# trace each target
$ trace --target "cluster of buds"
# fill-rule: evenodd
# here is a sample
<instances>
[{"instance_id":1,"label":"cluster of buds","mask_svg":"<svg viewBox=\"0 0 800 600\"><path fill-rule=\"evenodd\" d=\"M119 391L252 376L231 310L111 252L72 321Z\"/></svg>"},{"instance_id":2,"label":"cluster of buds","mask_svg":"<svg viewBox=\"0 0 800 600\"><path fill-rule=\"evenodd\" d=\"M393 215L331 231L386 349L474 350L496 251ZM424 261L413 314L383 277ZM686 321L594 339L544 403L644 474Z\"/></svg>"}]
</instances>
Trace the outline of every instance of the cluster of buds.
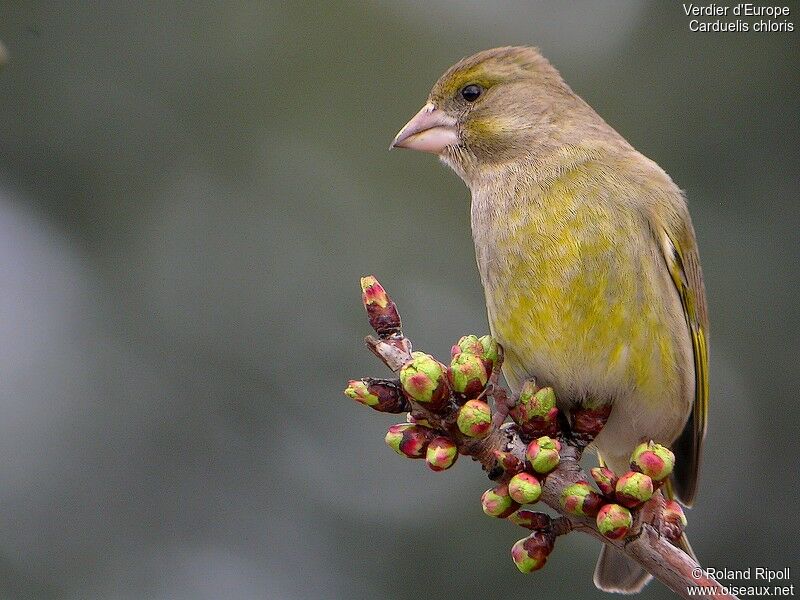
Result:
<instances>
[{"instance_id":1,"label":"cluster of buds","mask_svg":"<svg viewBox=\"0 0 800 600\"><path fill-rule=\"evenodd\" d=\"M381 339L367 338L368 346L400 376L397 380L367 378L349 381L345 395L381 413L408 413L407 422L390 426L384 440L397 454L414 459L423 459L432 471L443 471L454 465L460 452L470 454L477 445L469 441L486 437L496 426L488 400L495 398L498 422L507 412L515 424L507 425L526 445L524 458L509 451L492 449L496 461L489 475L498 484L481 495L481 506L486 515L507 520L530 531L529 536L516 542L511 549L512 559L523 574L543 568L558 536L572 529L570 517L595 518L599 532L610 539L621 539L628 535L633 522L631 511L649 500L669 477L674 467L674 454L664 446L650 442L638 445L630 457L630 470L620 476L604 466L590 470L599 493L586 481L578 481L563 488L558 499L564 516L554 522L547 514L520 508L540 501L544 479L558 467L564 439L580 451L599 433L612 411L610 403L571 408L569 438L562 435L555 393L551 387L539 388L533 380L526 380L512 406L503 390L496 385L503 356L502 347L490 336L465 335L452 347L449 366L423 352L411 352L411 342L403 336L398 308L374 276L361 279L363 302L371 325ZM687 522L679 503L670 500L663 509L663 533L676 544L680 540Z\"/></svg>"},{"instance_id":2,"label":"cluster of buds","mask_svg":"<svg viewBox=\"0 0 800 600\"><path fill-rule=\"evenodd\" d=\"M526 380L523 384L522 388L514 406L508 413L519 427L521 434L528 439L541 436L555 436L559 431L558 420L559 411L556 405L556 398L553 389L549 387L538 388L533 380Z\"/></svg>"},{"instance_id":3,"label":"cluster of buds","mask_svg":"<svg viewBox=\"0 0 800 600\"><path fill-rule=\"evenodd\" d=\"M482 438L491 430L492 419L490 405L482 399L494 369L499 369L502 358L500 347L491 336L482 336L468 335L463 337L451 348L451 362L447 370L447 379L455 402L461 406L457 415L457 425L462 434L471 438Z\"/></svg>"},{"instance_id":4,"label":"cluster of buds","mask_svg":"<svg viewBox=\"0 0 800 600\"><path fill-rule=\"evenodd\" d=\"M672 472L674 465L674 454L667 448L651 441L637 445L631 456L630 463L631 470L618 477L607 467L598 467L591 469L590 473L607 504L601 507L596 516L597 525L602 534L612 539L618 539L627 535L632 522L630 510L638 507L649 500ZM663 515L667 536L674 541L680 538L686 523L685 517L679 504L674 501L669 501Z\"/></svg>"},{"instance_id":5,"label":"cluster of buds","mask_svg":"<svg viewBox=\"0 0 800 600\"><path fill-rule=\"evenodd\" d=\"M468 335L463 337L451 348L451 356L453 359L460 354L466 354L477 356L481 361L484 367L487 377L500 368L502 361L502 349L493 337L489 335L478 337L474 335Z\"/></svg>"},{"instance_id":6,"label":"cluster of buds","mask_svg":"<svg viewBox=\"0 0 800 600\"><path fill-rule=\"evenodd\" d=\"M380 412L393 413L408 412L408 422L390 427L384 440L398 454L411 458L424 458L428 466L435 471L446 470L454 464L459 454L458 437L477 439L486 436L492 428L492 411L484 398L490 378L499 368L502 362L502 347L490 336L465 335L452 348L450 365L446 366L429 354L422 352L410 352L410 343L402 334L400 317L396 306L379 282L372 275L361 279L362 299L371 326L383 342L411 357L398 370L399 379L394 381L367 378L349 381L345 395ZM444 416L454 414L454 418L445 420ZM439 423L438 429L431 423Z\"/></svg>"}]
</instances>

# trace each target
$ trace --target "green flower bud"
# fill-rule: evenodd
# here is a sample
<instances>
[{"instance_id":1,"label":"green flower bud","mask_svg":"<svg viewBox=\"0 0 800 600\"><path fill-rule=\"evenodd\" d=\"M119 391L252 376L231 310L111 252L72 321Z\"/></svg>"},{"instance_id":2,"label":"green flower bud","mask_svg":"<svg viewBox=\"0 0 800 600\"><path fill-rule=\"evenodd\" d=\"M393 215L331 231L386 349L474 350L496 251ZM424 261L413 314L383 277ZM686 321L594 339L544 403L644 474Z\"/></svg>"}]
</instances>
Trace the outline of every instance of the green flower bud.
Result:
<instances>
[{"instance_id":1,"label":"green flower bud","mask_svg":"<svg viewBox=\"0 0 800 600\"><path fill-rule=\"evenodd\" d=\"M385 441L387 445L400 455L415 459L425 457L428 444L435 435L433 430L414 424L408 423L402 423L390 427L385 437Z\"/></svg>"},{"instance_id":2,"label":"green flower bud","mask_svg":"<svg viewBox=\"0 0 800 600\"><path fill-rule=\"evenodd\" d=\"M561 449L561 445L559 441L548 436L542 436L529 444L526 450L526 456L534 471L541 474L546 474L554 470L558 465L560 461L559 453Z\"/></svg>"},{"instance_id":3,"label":"green flower bud","mask_svg":"<svg viewBox=\"0 0 800 600\"><path fill-rule=\"evenodd\" d=\"M502 349L495 339L489 335L483 335L479 340L483 350L481 356L485 364L487 372L490 373L495 369L499 369L502 361Z\"/></svg>"},{"instance_id":4,"label":"green flower bud","mask_svg":"<svg viewBox=\"0 0 800 600\"><path fill-rule=\"evenodd\" d=\"M425 404L433 410L441 407L448 395L445 371L445 367L431 356L421 352L412 352L412 359L402 367L399 374L401 385L405 393L413 400Z\"/></svg>"},{"instance_id":5,"label":"green flower bud","mask_svg":"<svg viewBox=\"0 0 800 600\"><path fill-rule=\"evenodd\" d=\"M610 469L603 467L595 467L590 470L591 475L603 495L610 498L614 498L615 489L617 481L617 477Z\"/></svg>"},{"instance_id":6,"label":"green flower bud","mask_svg":"<svg viewBox=\"0 0 800 600\"><path fill-rule=\"evenodd\" d=\"M648 476L655 482L663 482L672 472L674 467L675 459L674 455L671 450L661 445L651 441L638 445L631 456L630 469L639 472Z\"/></svg>"},{"instance_id":7,"label":"green flower bud","mask_svg":"<svg viewBox=\"0 0 800 600\"><path fill-rule=\"evenodd\" d=\"M540 498L542 490L538 479L530 473L522 472L512 477L508 484L509 495L517 502L521 504L531 504L536 502Z\"/></svg>"},{"instance_id":8,"label":"green flower bud","mask_svg":"<svg viewBox=\"0 0 800 600\"><path fill-rule=\"evenodd\" d=\"M596 522L599 530L602 534L610 539L621 539L627 534L632 524L632 517L630 511L626 508L617 504L611 503L601 507L596 518Z\"/></svg>"},{"instance_id":9,"label":"green flower bud","mask_svg":"<svg viewBox=\"0 0 800 600\"><path fill-rule=\"evenodd\" d=\"M395 304L389 297L382 286L374 276L361 277L362 300L368 315L370 325L382 337L401 332L401 320Z\"/></svg>"},{"instance_id":10,"label":"green flower bud","mask_svg":"<svg viewBox=\"0 0 800 600\"><path fill-rule=\"evenodd\" d=\"M480 357L483 352L483 347L476 335L467 335L461 337L455 345L451 349L451 357L455 357L457 354L464 353L472 354Z\"/></svg>"},{"instance_id":11,"label":"green flower bud","mask_svg":"<svg viewBox=\"0 0 800 600\"><path fill-rule=\"evenodd\" d=\"M452 358L451 364L447 372L449 382L452 390L465 398L476 398L484 389L488 381L488 374L480 357L477 355L466 352L463 352L456 355Z\"/></svg>"},{"instance_id":12,"label":"green flower bud","mask_svg":"<svg viewBox=\"0 0 800 600\"><path fill-rule=\"evenodd\" d=\"M475 438L483 437L489 433L491 426L491 409L487 403L479 400L470 400L463 405L459 410L457 416L457 425L459 429L465 436Z\"/></svg>"},{"instance_id":13,"label":"green flower bud","mask_svg":"<svg viewBox=\"0 0 800 600\"><path fill-rule=\"evenodd\" d=\"M509 413L512 418L520 427L526 435L555 435L558 431L556 398L553 389L549 387L542 388L537 390L534 381L526 380L523 384L518 400Z\"/></svg>"},{"instance_id":14,"label":"green flower bud","mask_svg":"<svg viewBox=\"0 0 800 600\"><path fill-rule=\"evenodd\" d=\"M646 475L633 471L629 471L618 479L615 489L616 500L625 507L631 508L643 503L650 499L654 491L652 479Z\"/></svg>"},{"instance_id":15,"label":"green flower bud","mask_svg":"<svg viewBox=\"0 0 800 600\"><path fill-rule=\"evenodd\" d=\"M437 436L428 445L426 452L426 464L434 471L442 471L451 467L455 462L458 457L458 449L455 443L449 438L442 436Z\"/></svg>"},{"instance_id":16,"label":"green flower bud","mask_svg":"<svg viewBox=\"0 0 800 600\"><path fill-rule=\"evenodd\" d=\"M526 510L518 510L506 519L516 525L532 530L548 530L552 522L551 518L545 513Z\"/></svg>"},{"instance_id":17,"label":"green flower bud","mask_svg":"<svg viewBox=\"0 0 800 600\"><path fill-rule=\"evenodd\" d=\"M664 533L668 539L677 543L681 536L687 524L687 520L682 507L678 502L671 500L666 503L663 513L663 527Z\"/></svg>"},{"instance_id":18,"label":"green flower bud","mask_svg":"<svg viewBox=\"0 0 800 600\"><path fill-rule=\"evenodd\" d=\"M391 413L406 412L409 408L409 403L396 383L391 381L367 378L359 380L349 380L348 387L344 390L345 395L380 412Z\"/></svg>"},{"instance_id":19,"label":"green flower bud","mask_svg":"<svg viewBox=\"0 0 800 600\"><path fill-rule=\"evenodd\" d=\"M345 395L367 406L373 407L378 404L379 400L377 395L371 394L366 383L362 380L350 380L347 387L344 392Z\"/></svg>"},{"instance_id":20,"label":"green flower bud","mask_svg":"<svg viewBox=\"0 0 800 600\"><path fill-rule=\"evenodd\" d=\"M516 542L513 546L511 550L512 559L519 570L523 573L529 573L540 569L546 564L547 558L550 554L554 546L554 536L547 532L536 531L529 536Z\"/></svg>"},{"instance_id":21,"label":"green flower bud","mask_svg":"<svg viewBox=\"0 0 800 600\"><path fill-rule=\"evenodd\" d=\"M584 481L580 481L565 487L562 491L560 498L560 503L567 513L577 516L592 516L596 515L603 501L600 495L594 492L588 483Z\"/></svg>"},{"instance_id":22,"label":"green flower bud","mask_svg":"<svg viewBox=\"0 0 800 600\"><path fill-rule=\"evenodd\" d=\"M481 502L484 513L489 516L500 518L506 518L517 510L521 506L513 500L509 493L507 485L502 484L485 491L481 498Z\"/></svg>"}]
</instances>

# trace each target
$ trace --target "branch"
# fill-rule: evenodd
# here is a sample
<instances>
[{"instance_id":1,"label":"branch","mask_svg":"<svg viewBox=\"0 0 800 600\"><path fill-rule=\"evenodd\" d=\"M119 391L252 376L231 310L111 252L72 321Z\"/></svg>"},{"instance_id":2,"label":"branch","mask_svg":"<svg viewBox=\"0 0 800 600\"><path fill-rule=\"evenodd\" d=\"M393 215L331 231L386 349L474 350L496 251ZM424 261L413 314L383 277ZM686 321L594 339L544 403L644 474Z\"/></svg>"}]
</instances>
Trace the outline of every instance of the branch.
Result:
<instances>
[{"instance_id":1,"label":"branch","mask_svg":"<svg viewBox=\"0 0 800 600\"><path fill-rule=\"evenodd\" d=\"M582 452L602 427L609 413L606 409L584 410L580 415L572 414L572 429L552 406L556 399L549 388L531 388L529 396L510 399L498 382L503 350L491 340L466 335L453 350L453 362L448 370L429 355L411 352L411 342L403 335L397 308L374 277L362 278L363 299L371 324L379 337L367 336L366 345L400 380L352 380L345 394L382 412L409 412L409 424L391 427L386 440L397 452L413 458L426 458L431 469L441 470L452 465L458 454L470 456L500 485L484 493L484 511L531 529L534 533L517 543L511 553L521 571L527 572L543 566L557 536L579 530L626 554L682 598L736 598L723 592L723 586L712 578L692 576L704 572L693 558L675 545L682 535L685 518L675 502L666 503L658 487L668 475L672 465L655 473L645 464L639 473L625 474L628 483L653 485L645 495L637 496L642 490L634 485L621 488L615 475L606 469L593 469L590 479L579 465ZM598 514L614 506L630 519L630 513L614 501L634 507L633 522L601 533ZM528 502L540 500L560 515L554 520L543 514L520 509L514 498ZM492 419L481 412L488 398L494 400L495 411ZM532 489L510 489L515 481L521 485L531 483ZM586 482L596 479L601 493L594 492ZM544 450L536 456L530 453L538 441ZM650 459L656 449L669 451L651 444L642 451L650 451ZM537 437L541 433L556 434L555 446L551 437ZM694 594L690 596L690 588L707 588ZM515 423L505 423L509 410Z\"/></svg>"}]
</instances>

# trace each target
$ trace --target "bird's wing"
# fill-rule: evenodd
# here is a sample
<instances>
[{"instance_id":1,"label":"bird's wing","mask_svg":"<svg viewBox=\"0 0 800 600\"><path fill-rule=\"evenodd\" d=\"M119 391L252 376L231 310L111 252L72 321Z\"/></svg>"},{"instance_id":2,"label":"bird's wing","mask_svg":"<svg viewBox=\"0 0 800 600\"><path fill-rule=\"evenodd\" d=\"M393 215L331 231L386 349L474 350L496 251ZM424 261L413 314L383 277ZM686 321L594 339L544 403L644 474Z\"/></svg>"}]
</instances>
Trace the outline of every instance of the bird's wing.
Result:
<instances>
[{"instance_id":1,"label":"bird's wing","mask_svg":"<svg viewBox=\"0 0 800 600\"><path fill-rule=\"evenodd\" d=\"M676 461L673 479L676 495L687 507L692 504L696 492L702 447L706 429L708 405L708 319L704 285L695 236L685 204L681 201L679 205L651 220L651 225L659 242L669 273L679 295L690 334L694 360L695 386L693 409L682 433L673 445Z\"/></svg>"}]
</instances>

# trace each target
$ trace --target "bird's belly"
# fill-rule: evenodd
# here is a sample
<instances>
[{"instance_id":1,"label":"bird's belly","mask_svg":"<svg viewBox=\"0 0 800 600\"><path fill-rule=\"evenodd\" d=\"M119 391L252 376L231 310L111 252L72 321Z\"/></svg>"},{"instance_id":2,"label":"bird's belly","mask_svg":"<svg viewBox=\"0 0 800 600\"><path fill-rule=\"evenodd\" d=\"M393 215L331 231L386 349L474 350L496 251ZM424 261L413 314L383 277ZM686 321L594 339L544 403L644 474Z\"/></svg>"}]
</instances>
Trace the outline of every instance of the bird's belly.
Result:
<instances>
[{"instance_id":1,"label":"bird's belly","mask_svg":"<svg viewBox=\"0 0 800 600\"><path fill-rule=\"evenodd\" d=\"M630 251L629 245L617 246L612 238L601 236L575 238L575 232L570 232L572 239L540 246L531 255L512 254L486 278L489 319L493 333L506 351L504 373L512 389L517 389L525 378L534 377L540 385L553 385L562 408L581 402L614 402L612 416L596 444L607 456L612 448L603 449L606 439L613 448L623 447L626 454L639 440L647 438L669 443L679 434L690 409L682 369L685 349L675 333L673 298L664 287L664 280L651 275L661 267L652 253Z\"/></svg>"}]
</instances>

